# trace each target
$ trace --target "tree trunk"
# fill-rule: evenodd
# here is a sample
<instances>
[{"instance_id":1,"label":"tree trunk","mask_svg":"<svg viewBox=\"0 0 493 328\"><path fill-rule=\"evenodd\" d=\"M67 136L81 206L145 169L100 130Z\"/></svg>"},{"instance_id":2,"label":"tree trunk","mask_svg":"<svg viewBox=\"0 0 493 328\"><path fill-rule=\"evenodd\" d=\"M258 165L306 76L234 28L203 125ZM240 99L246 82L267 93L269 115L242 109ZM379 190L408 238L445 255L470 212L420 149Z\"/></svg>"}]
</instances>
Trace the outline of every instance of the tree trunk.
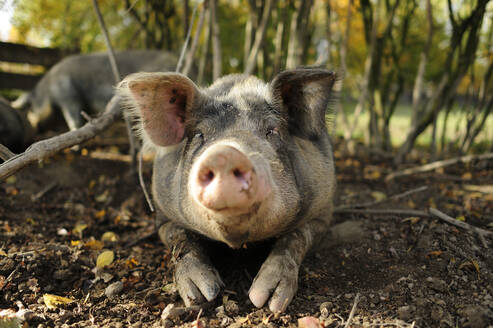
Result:
<instances>
[{"instance_id":1,"label":"tree trunk","mask_svg":"<svg viewBox=\"0 0 493 328\"><path fill-rule=\"evenodd\" d=\"M268 22L271 15L272 10L275 0L266 0L262 17L259 27L258 27L255 35L255 39L251 50L246 63L244 73L247 74L251 74L254 70L257 57L259 50L263 43L267 27Z\"/></svg>"},{"instance_id":2,"label":"tree trunk","mask_svg":"<svg viewBox=\"0 0 493 328\"><path fill-rule=\"evenodd\" d=\"M422 51L420 55L420 61L418 66L418 70L416 76L412 96L412 116L411 125L414 126L419 115L419 109L422 101L422 97L424 90L424 75L426 71L426 67L428 62L429 54L432 45L433 33L433 16L432 11L431 0L426 0L426 7L428 26L427 38L425 46Z\"/></svg>"},{"instance_id":3,"label":"tree trunk","mask_svg":"<svg viewBox=\"0 0 493 328\"><path fill-rule=\"evenodd\" d=\"M455 20L452 9L451 0L449 0L449 16L453 28L452 30L451 43L445 64L441 81L433 96L426 105L418 122L412 127L407 136L405 141L399 149L395 158L395 163L401 163L412 148L418 136L432 123L434 118L453 94L470 66L473 64L479 41L479 34L485 13L486 5L490 0L479 0L476 6L468 17L461 19L459 25ZM458 49L460 50L461 56L461 60L454 66L453 60ZM465 43L461 41L467 33L467 39ZM463 44L464 49L460 48Z\"/></svg>"},{"instance_id":4,"label":"tree trunk","mask_svg":"<svg viewBox=\"0 0 493 328\"><path fill-rule=\"evenodd\" d=\"M277 12L277 26L275 39L274 44L275 49L274 54L274 60L272 76L280 72L282 68L282 62L283 56L282 56L284 33L285 35L285 28L287 21L287 6L284 2L281 7L279 5Z\"/></svg>"},{"instance_id":5,"label":"tree trunk","mask_svg":"<svg viewBox=\"0 0 493 328\"><path fill-rule=\"evenodd\" d=\"M220 31L218 19L217 0L211 0L210 5L211 12L212 34L213 58L213 81L217 80L222 74L222 52L221 48L220 35L219 36Z\"/></svg>"},{"instance_id":6,"label":"tree trunk","mask_svg":"<svg viewBox=\"0 0 493 328\"><path fill-rule=\"evenodd\" d=\"M291 20L289 37L288 48L288 52L286 64L287 69L298 67L302 64L303 48L303 41L306 34L307 25L311 7L313 3L313 0L301 0L298 8L293 15Z\"/></svg>"}]
</instances>

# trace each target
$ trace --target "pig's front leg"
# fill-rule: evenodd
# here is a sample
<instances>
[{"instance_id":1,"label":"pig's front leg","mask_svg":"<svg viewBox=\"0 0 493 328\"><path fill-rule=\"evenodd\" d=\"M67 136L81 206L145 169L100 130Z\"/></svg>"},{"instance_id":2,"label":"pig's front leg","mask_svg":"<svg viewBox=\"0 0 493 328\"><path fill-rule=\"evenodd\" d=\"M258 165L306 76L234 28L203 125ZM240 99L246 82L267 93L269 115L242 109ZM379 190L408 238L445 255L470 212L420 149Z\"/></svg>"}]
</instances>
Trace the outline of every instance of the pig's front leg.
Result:
<instances>
[{"instance_id":1,"label":"pig's front leg","mask_svg":"<svg viewBox=\"0 0 493 328\"><path fill-rule=\"evenodd\" d=\"M297 290L299 269L304 257L311 247L315 243L320 239L323 233L328 228L326 222L321 220L312 220L299 228L279 238L274 245L272 250L266 260L263 264L254 280L249 292L249 298L256 307L262 307L269 299L269 309L274 312L281 312L285 310L294 296Z\"/></svg>"},{"instance_id":2,"label":"pig's front leg","mask_svg":"<svg viewBox=\"0 0 493 328\"><path fill-rule=\"evenodd\" d=\"M175 270L175 281L180 295L186 306L203 303L212 300L217 296L224 285L217 271L210 262L199 242L192 233L171 222L167 222L160 227L159 231L159 235L164 244L171 248L174 248L178 255Z\"/></svg>"}]
</instances>

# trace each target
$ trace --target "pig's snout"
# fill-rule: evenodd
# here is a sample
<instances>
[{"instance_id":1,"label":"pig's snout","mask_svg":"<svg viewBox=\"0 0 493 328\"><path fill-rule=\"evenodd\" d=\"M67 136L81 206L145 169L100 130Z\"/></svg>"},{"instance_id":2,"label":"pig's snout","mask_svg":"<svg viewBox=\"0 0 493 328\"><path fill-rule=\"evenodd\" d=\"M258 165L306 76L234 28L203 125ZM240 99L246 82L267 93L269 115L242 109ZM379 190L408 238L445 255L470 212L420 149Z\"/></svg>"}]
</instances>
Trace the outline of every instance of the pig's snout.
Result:
<instances>
[{"instance_id":1,"label":"pig's snout","mask_svg":"<svg viewBox=\"0 0 493 328\"><path fill-rule=\"evenodd\" d=\"M265 199L270 192L270 187L263 177L257 173L251 160L243 153L234 147L227 145L215 145L199 158L193 179L192 187L192 191L200 203L207 208L214 211L226 211L240 214L248 212L254 203L258 203Z\"/></svg>"}]
</instances>

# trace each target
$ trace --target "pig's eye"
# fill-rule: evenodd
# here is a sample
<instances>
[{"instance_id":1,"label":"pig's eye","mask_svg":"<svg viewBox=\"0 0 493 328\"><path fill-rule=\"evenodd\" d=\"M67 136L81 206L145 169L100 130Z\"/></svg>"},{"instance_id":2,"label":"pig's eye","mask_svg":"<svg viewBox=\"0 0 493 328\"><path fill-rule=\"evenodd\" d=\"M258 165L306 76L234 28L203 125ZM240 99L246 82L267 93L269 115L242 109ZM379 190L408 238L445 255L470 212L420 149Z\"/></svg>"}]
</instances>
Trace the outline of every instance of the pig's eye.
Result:
<instances>
[{"instance_id":1,"label":"pig's eye","mask_svg":"<svg viewBox=\"0 0 493 328\"><path fill-rule=\"evenodd\" d=\"M279 131L277 127L275 127L268 129L268 130L266 134L266 137L272 136L276 136L279 135Z\"/></svg>"}]
</instances>

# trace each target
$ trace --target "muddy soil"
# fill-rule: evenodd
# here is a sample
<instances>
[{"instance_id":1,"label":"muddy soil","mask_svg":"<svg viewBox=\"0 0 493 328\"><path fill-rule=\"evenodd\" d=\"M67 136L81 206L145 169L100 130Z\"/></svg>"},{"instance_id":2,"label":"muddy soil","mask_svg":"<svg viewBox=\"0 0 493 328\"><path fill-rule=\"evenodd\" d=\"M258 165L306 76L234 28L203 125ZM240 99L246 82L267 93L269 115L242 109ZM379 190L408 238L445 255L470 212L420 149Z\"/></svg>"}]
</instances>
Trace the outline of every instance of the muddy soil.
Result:
<instances>
[{"instance_id":1,"label":"muddy soil","mask_svg":"<svg viewBox=\"0 0 493 328\"><path fill-rule=\"evenodd\" d=\"M344 327L354 308L349 327L487 327L493 325L493 270L492 237L480 238L477 234L451 225L435 217L422 217L406 214L405 210L427 211L431 206L474 226L493 231L493 162L475 162L468 165L456 165L428 173L422 173L385 182L384 177L395 169L390 158L371 156L364 149L355 157L343 156L336 150L338 187L336 206L380 202L360 209L400 210L395 213L335 213L335 224L344 224L345 239L334 244L332 235L327 236L326 244L306 259L300 272L298 293L284 314L271 314L268 309L257 309L248 300L247 291L267 249L266 245L251 245L237 252L218 246L215 260L226 284L224 292L214 301L201 308L184 308L173 283L174 253L162 245L154 232L153 214L149 210L135 176L130 173L124 141L120 147L103 145L110 144L101 139L76 150L68 150L52 158L26 168L0 184L0 327L297 327L299 318L310 317L315 327ZM387 198L423 186L428 188L397 199ZM144 166L145 180L150 181L151 163Z\"/></svg>"}]
</instances>

